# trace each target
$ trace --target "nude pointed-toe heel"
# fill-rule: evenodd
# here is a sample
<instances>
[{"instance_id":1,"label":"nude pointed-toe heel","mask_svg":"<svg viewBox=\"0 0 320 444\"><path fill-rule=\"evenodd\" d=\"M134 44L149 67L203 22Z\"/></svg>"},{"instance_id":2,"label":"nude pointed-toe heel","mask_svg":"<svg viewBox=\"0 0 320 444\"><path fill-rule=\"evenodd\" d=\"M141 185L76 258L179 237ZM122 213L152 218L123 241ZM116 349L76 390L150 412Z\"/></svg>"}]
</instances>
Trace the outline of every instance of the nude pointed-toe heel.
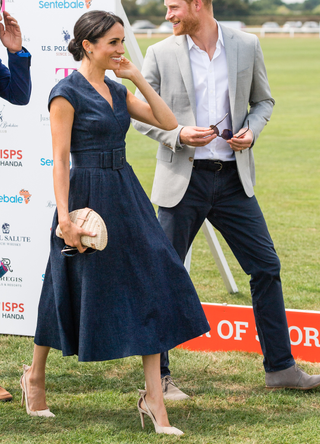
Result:
<instances>
[{"instance_id":1,"label":"nude pointed-toe heel","mask_svg":"<svg viewBox=\"0 0 320 444\"><path fill-rule=\"evenodd\" d=\"M149 408L145 398L147 391L145 390L139 390L140 397L137 405L141 420L142 428L144 428L144 415L145 415L149 416L152 421L155 428L156 433L171 434L179 436L184 434L182 431L175 427L163 427L158 424L153 414ZM142 401L143 401L146 408L146 410L142 409L141 406Z\"/></svg>"},{"instance_id":2,"label":"nude pointed-toe heel","mask_svg":"<svg viewBox=\"0 0 320 444\"><path fill-rule=\"evenodd\" d=\"M23 365L23 374L21 377L20 382L20 386L22 390L22 396L21 405L23 408L23 406L25 400L26 407L26 411L28 415L32 416L51 417L55 417L55 415L48 409L35 411L31 411L29 408L28 401L27 393L26 374L28 370L30 367L26 365Z\"/></svg>"}]
</instances>

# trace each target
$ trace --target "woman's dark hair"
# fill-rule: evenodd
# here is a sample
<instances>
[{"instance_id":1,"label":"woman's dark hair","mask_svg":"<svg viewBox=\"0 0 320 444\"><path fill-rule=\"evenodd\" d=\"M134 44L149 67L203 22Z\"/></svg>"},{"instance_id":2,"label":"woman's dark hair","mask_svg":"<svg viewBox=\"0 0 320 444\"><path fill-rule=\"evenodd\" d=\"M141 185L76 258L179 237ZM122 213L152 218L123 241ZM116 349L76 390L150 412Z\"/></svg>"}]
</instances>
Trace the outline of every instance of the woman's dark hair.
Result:
<instances>
[{"instance_id":1,"label":"woman's dark hair","mask_svg":"<svg viewBox=\"0 0 320 444\"><path fill-rule=\"evenodd\" d=\"M91 11L84 14L78 19L74 27L74 38L69 42L68 51L72 54L75 61L81 61L84 56L88 57L87 54L82 45L83 40L87 40L93 44L97 43L98 39L104 36L111 28L116 23L120 23L124 28L124 24L121 18L109 12L94 10L96 11Z\"/></svg>"}]
</instances>

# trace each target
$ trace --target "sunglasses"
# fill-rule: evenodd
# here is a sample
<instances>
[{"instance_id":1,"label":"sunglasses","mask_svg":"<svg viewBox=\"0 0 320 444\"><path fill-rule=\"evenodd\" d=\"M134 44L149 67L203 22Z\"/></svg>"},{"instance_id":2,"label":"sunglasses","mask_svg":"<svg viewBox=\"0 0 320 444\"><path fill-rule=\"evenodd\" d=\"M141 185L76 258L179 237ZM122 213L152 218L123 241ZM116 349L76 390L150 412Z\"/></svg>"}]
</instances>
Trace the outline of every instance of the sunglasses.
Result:
<instances>
[{"instance_id":1,"label":"sunglasses","mask_svg":"<svg viewBox=\"0 0 320 444\"><path fill-rule=\"evenodd\" d=\"M61 249L61 254L66 257L72 257L76 256L79 252L77 248L78 247L72 247L67 245L66 244L62 250ZM96 249L88 248L87 248L83 254L92 254L96 252L97 251Z\"/></svg>"},{"instance_id":2,"label":"sunglasses","mask_svg":"<svg viewBox=\"0 0 320 444\"><path fill-rule=\"evenodd\" d=\"M249 121L247 121L247 124L248 128L243 132L237 136L234 136L233 132L229 129L224 129L220 135L219 129L216 126L223 122L223 120L228 116L228 112L221 121L214 125L210 125L210 127L214 132L217 136L222 138L225 140L229 140L234 137L237 138L238 138L244 135L249 129Z\"/></svg>"}]
</instances>

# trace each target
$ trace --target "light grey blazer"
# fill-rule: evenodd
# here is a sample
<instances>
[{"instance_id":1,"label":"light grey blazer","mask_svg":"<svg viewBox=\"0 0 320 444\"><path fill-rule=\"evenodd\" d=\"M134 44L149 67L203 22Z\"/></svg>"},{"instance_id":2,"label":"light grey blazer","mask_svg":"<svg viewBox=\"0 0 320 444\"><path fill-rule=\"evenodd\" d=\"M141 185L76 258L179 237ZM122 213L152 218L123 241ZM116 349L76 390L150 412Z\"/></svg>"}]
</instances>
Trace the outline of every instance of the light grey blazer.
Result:
<instances>
[{"instance_id":1,"label":"light grey blazer","mask_svg":"<svg viewBox=\"0 0 320 444\"><path fill-rule=\"evenodd\" d=\"M179 133L183 126L196 126L196 101L187 40L186 36L172 36L162 41L149 47L143 64L142 73L150 84L169 106L177 118L179 125L175 130L166 131L133 120L134 127L142 133L159 142L156 168L151 198L152 202L162 207L172 207L178 204L185 194L191 177L195 148L184 144L182 148L176 146ZM270 118L274 103L269 86L262 53L258 38L254 35L232 29L221 25L226 53L228 72L230 108L231 116L232 130L235 134L241 128L247 125L247 119L254 136L254 143ZM239 176L246 193L250 198L254 194L255 172L253 152L251 148L235 153ZM138 90L136 96L144 99Z\"/></svg>"}]
</instances>

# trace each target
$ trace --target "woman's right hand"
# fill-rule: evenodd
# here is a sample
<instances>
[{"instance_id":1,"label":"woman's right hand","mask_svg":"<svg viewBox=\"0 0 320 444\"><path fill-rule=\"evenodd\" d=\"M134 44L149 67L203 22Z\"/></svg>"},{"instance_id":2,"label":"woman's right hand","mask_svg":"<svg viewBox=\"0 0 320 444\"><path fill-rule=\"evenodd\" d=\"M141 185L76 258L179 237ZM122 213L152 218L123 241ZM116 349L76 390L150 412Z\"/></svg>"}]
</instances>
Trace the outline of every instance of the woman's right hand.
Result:
<instances>
[{"instance_id":1,"label":"woman's right hand","mask_svg":"<svg viewBox=\"0 0 320 444\"><path fill-rule=\"evenodd\" d=\"M115 75L119 78L122 78L130 80L134 82L135 84L135 82L136 77L141 77L141 73L138 69L133 63L123 56L122 55L121 60L121 61L119 65L119 68L114 70Z\"/></svg>"},{"instance_id":2,"label":"woman's right hand","mask_svg":"<svg viewBox=\"0 0 320 444\"><path fill-rule=\"evenodd\" d=\"M81 244L81 236L87 235L85 236L95 237L97 234L83 229L72 222L69 217L68 221L60 222L59 221L59 225L62 232L63 237L65 244L71 247L76 247L80 253L85 252L87 248Z\"/></svg>"}]
</instances>

